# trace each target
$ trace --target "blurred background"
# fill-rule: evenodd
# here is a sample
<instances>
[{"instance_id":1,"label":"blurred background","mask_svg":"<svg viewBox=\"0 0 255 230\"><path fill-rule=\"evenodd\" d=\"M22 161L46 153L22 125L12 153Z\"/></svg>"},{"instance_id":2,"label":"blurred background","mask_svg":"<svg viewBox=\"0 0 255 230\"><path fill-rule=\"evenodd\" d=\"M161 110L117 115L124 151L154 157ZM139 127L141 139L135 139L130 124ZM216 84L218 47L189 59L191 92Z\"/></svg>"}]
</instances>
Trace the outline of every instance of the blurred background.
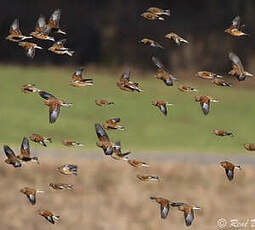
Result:
<instances>
[{"instance_id":1,"label":"blurred background","mask_svg":"<svg viewBox=\"0 0 255 230\"><path fill-rule=\"evenodd\" d=\"M244 149L243 143L255 143L254 125L254 92L255 82L253 77L240 82L227 75L232 66L227 54L232 51L240 57L247 72L255 73L254 36L255 32L254 21L255 0L168 1L164 0L159 1L81 0L46 0L42 1L34 0L2 0L0 19L0 75L2 79L0 86L1 98L0 110L1 146L8 144L18 154L23 137L36 133L52 138L53 142L46 148L34 143L30 143L32 154L39 157L40 166L29 163L18 169L4 163L5 155L1 153L0 182L2 191L0 195L0 205L4 211L0 217L1 229L16 230L24 227L28 230L55 229L93 229L104 230L127 229L131 230L170 229L185 229L183 214L173 209L166 220L160 220L159 206L150 200L149 196L161 196L171 200L190 203L202 207L201 211L196 212L196 218L190 229L217 229L217 220L224 217L228 223L224 229L243 229L229 225L234 217L241 222L249 221L246 229L252 229L254 193L254 158L252 153ZM54 35L56 40L67 38L67 44L76 54L72 57L50 53L46 49L53 43L46 41L33 40L45 49L36 51L35 59L29 59L17 44L5 40L11 24L15 18L19 18L21 31L27 36L33 30L39 16L43 15L48 19L54 10L60 8L62 11L60 26L68 35ZM132 151L131 157L149 163L151 167L147 169L133 168L125 162L114 160L106 156L95 145L97 138L94 128L95 123L103 124L107 119L121 117L120 125L126 126L126 131L107 131L112 141L121 141L123 151ZM20 89L23 84L34 83L37 87L73 104L71 108L61 108L61 115L55 124L49 124L48 109L37 94L23 94ZM168 87L153 77L156 69L151 60L152 55L159 57L177 79L173 87ZM132 72L131 79L138 82L144 93L130 93L122 91L115 85L121 74L128 69ZM202 70L210 71L223 75L225 80L234 86L225 88L213 85L211 81L197 78L194 73ZM139 15L152 6L171 10L171 17L165 17L165 21L148 21ZM79 66L85 66L84 78L93 78L95 86L75 88L70 85L72 75ZM241 23L246 25L242 30L250 36L233 37L223 32L238 14L241 18ZM217 98L219 103L212 104L209 115L204 116L198 103L193 100L195 95L209 95ZM25 186L46 190L45 194L38 195L37 205L32 208L25 196L18 191ZM232 182L227 181L224 169L218 163L223 160L228 160L242 167ZM61 216L61 221L54 227L36 214L38 208L45 208ZM78 164L79 169L77 177L59 175L55 168L66 163ZM67 191L53 192L47 187L50 182L63 182L73 184L75 189L74 193ZM169 109L167 117L150 104L155 100L164 100L175 105ZM159 184L138 182L136 174L151 174L160 176L161 180ZM179 46L163 37L173 31L191 43ZM159 42L164 46L164 50L143 46L137 42L143 38L150 38ZM69 148L61 144L66 138L83 143L85 147ZM223 129L234 133L234 137L219 137L212 134L212 129ZM116 103L108 107L98 107L95 103L95 99L105 99ZM176 88L181 85L187 85L199 90L195 93L183 93Z\"/></svg>"}]
</instances>

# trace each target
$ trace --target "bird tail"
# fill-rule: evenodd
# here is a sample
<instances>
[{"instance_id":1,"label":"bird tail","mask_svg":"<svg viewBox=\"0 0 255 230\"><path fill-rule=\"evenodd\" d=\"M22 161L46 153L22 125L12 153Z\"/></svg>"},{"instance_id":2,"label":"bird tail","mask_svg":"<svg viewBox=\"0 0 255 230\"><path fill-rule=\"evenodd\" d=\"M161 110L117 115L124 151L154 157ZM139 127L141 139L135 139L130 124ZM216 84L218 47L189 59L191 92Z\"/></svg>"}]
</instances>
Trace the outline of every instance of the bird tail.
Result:
<instances>
[{"instance_id":1,"label":"bird tail","mask_svg":"<svg viewBox=\"0 0 255 230\"><path fill-rule=\"evenodd\" d=\"M36 45L35 48L40 49L44 49L41 47Z\"/></svg>"},{"instance_id":2,"label":"bird tail","mask_svg":"<svg viewBox=\"0 0 255 230\"><path fill-rule=\"evenodd\" d=\"M36 162L38 165L39 163L38 157L34 157L30 160L33 162Z\"/></svg>"},{"instance_id":3,"label":"bird tail","mask_svg":"<svg viewBox=\"0 0 255 230\"><path fill-rule=\"evenodd\" d=\"M124 131L125 129L125 127L123 126L118 126L118 130L120 130Z\"/></svg>"},{"instance_id":4,"label":"bird tail","mask_svg":"<svg viewBox=\"0 0 255 230\"><path fill-rule=\"evenodd\" d=\"M60 216L53 215L52 217L54 221L58 221L60 218Z\"/></svg>"},{"instance_id":5,"label":"bird tail","mask_svg":"<svg viewBox=\"0 0 255 230\"><path fill-rule=\"evenodd\" d=\"M75 51L71 51L67 50L66 53L67 55L72 56L74 56L72 55L76 52Z\"/></svg>"},{"instance_id":6,"label":"bird tail","mask_svg":"<svg viewBox=\"0 0 255 230\"><path fill-rule=\"evenodd\" d=\"M233 137L234 136L233 133L229 132L230 133L226 133L226 136L232 136Z\"/></svg>"},{"instance_id":7,"label":"bird tail","mask_svg":"<svg viewBox=\"0 0 255 230\"><path fill-rule=\"evenodd\" d=\"M241 167L239 166L236 166L234 167L238 169L241 170Z\"/></svg>"},{"instance_id":8,"label":"bird tail","mask_svg":"<svg viewBox=\"0 0 255 230\"><path fill-rule=\"evenodd\" d=\"M83 146L85 146L81 143L76 142L75 145L77 146L81 146L79 147Z\"/></svg>"},{"instance_id":9,"label":"bird tail","mask_svg":"<svg viewBox=\"0 0 255 230\"><path fill-rule=\"evenodd\" d=\"M163 21L166 20L162 17L158 17L159 20Z\"/></svg>"},{"instance_id":10,"label":"bird tail","mask_svg":"<svg viewBox=\"0 0 255 230\"><path fill-rule=\"evenodd\" d=\"M168 9L169 10L164 10L163 13L164 14L168 16L170 16L170 10Z\"/></svg>"},{"instance_id":11,"label":"bird tail","mask_svg":"<svg viewBox=\"0 0 255 230\"><path fill-rule=\"evenodd\" d=\"M72 105L72 103L63 102L61 105L65 107L71 107Z\"/></svg>"},{"instance_id":12,"label":"bird tail","mask_svg":"<svg viewBox=\"0 0 255 230\"><path fill-rule=\"evenodd\" d=\"M46 137L44 141L47 142L52 143L52 138L51 137L47 137L47 139Z\"/></svg>"},{"instance_id":13,"label":"bird tail","mask_svg":"<svg viewBox=\"0 0 255 230\"><path fill-rule=\"evenodd\" d=\"M156 200L158 198L151 196L150 199L152 200Z\"/></svg>"}]
</instances>

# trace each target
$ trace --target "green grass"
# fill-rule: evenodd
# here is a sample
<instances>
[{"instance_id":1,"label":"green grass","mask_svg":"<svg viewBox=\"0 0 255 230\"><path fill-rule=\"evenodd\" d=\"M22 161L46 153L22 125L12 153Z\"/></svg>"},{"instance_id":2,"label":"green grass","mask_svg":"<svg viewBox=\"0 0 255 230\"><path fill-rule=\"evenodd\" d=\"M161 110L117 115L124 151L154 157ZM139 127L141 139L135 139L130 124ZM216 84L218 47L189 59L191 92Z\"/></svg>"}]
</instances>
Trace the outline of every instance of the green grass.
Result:
<instances>
[{"instance_id":1,"label":"green grass","mask_svg":"<svg viewBox=\"0 0 255 230\"><path fill-rule=\"evenodd\" d=\"M107 131L113 141L121 140L123 149L135 152L140 150L172 152L176 151L191 152L246 152L241 145L246 142L255 142L254 122L255 118L254 91L245 89L240 86L229 88L214 87L210 83L199 85L200 80L189 83L199 89L199 95L208 95L217 97L220 102L212 104L211 111L207 117L203 115L198 103L194 102L194 93L182 93L175 87L167 87L160 81L155 79L151 76L141 78L133 76L141 85L145 92L141 93L130 93L122 91L116 86L116 81L119 77L119 73L115 74L108 74L101 71L89 71L95 82L94 87L76 88L69 85L73 69L68 68L36 67L25 67L1 66L0 71L2 78L0 87L1 97L1 112L0 119L1 133L0 144L19 145L23 137L35 132L47 136L52 136L54 141L51 147L60 146L63 139L74 139L85 144L84 148L93 149L97 140L94 128L94 123L101 123L110 118L121 117L121 125L127 126L127 131ZM71 108L62 108L60 116L54 125L48 123L48 108L43 104L43 100L37 94L23 94L19 89L25 83L35 83L37 87L51 93L74 104ZM156 99L163 99L175 105L169 108L169 113L167 117L163 116L157 108L152 106L151 102ZM215 128L224 129L234 132L235 138L227 137L223 138L215 136L210 132ZM98 107L93 101L98 98L103 98L115 102L115 105L107 107Z\"/></svg>"}]
</instances>

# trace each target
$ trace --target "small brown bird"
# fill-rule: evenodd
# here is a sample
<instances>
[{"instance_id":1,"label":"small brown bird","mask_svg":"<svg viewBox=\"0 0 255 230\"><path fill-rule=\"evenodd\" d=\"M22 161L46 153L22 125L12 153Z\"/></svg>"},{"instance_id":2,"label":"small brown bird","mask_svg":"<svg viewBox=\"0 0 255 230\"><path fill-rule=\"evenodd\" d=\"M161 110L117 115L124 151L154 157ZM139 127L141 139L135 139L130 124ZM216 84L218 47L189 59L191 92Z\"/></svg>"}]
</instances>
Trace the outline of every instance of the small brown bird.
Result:
<instances>
[{"instance_id":1,"label":"small brown bird","mask_svg":"<svg viewBox=\"0 0 255 230\"><path fill-rule=\"evenodd\" d=\"M167 114L167 106L173 106L173 104L169 104L168 102L161 100L156 100L158 101L154 101L153 100L152 105L158 107L162 113L166 116Z\"/></svg>"},{"instance_id":2,"label":"small brown bird","mask_svg":"<svg viewBox=\"0 0 255 230\"><path fill-rule=\"evenodd\" d=\"M39 164L38 157L31 157L30 154L30 147L28 138L24 137L21 145L20 151L20 155L17 156L18 159L24 162L29 162L27 161L36 162L38 164Z\"/></svg>"},{"instance_id":3,"label":"small brown bird","mask_svg":"<svg viewBox=\"0 0 255 230\"><path fill-rule=\"evenodd\" d=\"M99 99L95 100L96 105L101 106L105 106L110 105L115 103L113 102L111 102L110 100L110 102L104 99Z\"/></svg>"},{"instance_id":4,"label":"small brown bird","mask_svg":"<svg viewBox=\"0 0 255 230\"><path fill-rule=\"evenodd\" d=\"M33 38L30 36L24 36L21 31L19 27L19 20L17 19L15 19L11 25L9 31L9 35L4 39L6 39L13 42L19 42L23 40Z\"/></svg>"},{"instance_id":5,"label":"small brown bird","mask_svg":"<svg viewBox=\"0 0 255 230\"><path fill-rule=\"evenodd\" d=\"M174 207L178 207L178 210L183 212L184 213L184 217L186 225L186 226L190 226L192 223L194 219L194 210L198 210L202 209L200 207L196 207L196 206L183 203L172 203L173 208Z\"/></svg>"},{"instance_id":6,"label":"small brown bird","mask_svg":"<svg viewBox=\"0 0 255 230\"><path fill-rule=\"evenodd\" d=\"M27 42L19 42L18 44L25 49L26 55L31 58L34 58L35 54L35 49L43 49L43 48L39 46L35 43Z\"/></svg>"},{"instance_id":7,"label":"small brown bird","mask_svg":"<svg viewBox=\"0 0 255 230\"><path fill-rule=\"evenodd\" d=\"M44 91L40 91L39 94L44 100L45 98L45 105L49 106L49 122L54 124L59 116L60 112L60 108L61 106L66 107L71 107L72 105L72 103L68 103L62 100L57 98L51 94L48 93Z\"/></svg>"},{"instance_id":8,"label":"small brown bird","mask_svg":"<svg viewBox=\"0 0 255 230\"><path fill-rule=\"evenodd\" d=\"M76 53L68 48L64 47L65 42L66 44L66 39L61 39L63 40L60 40L56 42L49 48L47 49L50 51L56 54L61 54L59 55L67 54L69 56L73 56L74 53Z\"/></svg>"},{"instance_id":9,"label":"small brown bird","mask_svg":"<svg viewBox=\"0 0 255 230\"><path fill-rule=\"evenodd\" d=\"M71 85L75 87L92 86L93 84L93 79L86 79L82 77L82 75L84 71L85 68L83 67L81 67L75 71L72 76L72 80Z\"/></svg>"},{"instance_id":10,"label":"small brown bird","mask_svg":"<svg viewBox=\"0 0 255 230\"><path fill-rule=\"evenodd\" d=\"M246 79L246 76L253 76L253 74L249 73L248 72L244 70L244 68L240 59L237 55L232 52L229 53L229 58L233 63L233 68L228 74L233 76L237 78L238 81L242 81Z\"/></svg>"},{"instance_id":11,"label":"small brown bird","mask_svg":"<svg viewBox=\"0 0 255 230\"><path fill-rule=\"evenodd\" d=\"M5 163L13 165L13 167L18 168L16 167L21 167L22 165L20 161L16 156L12 149L9 146L5 145L4 146L4 151L7 157L7 160L6 158Z\"/></svg>"},{"instance_id":12,"label":"small brown bird","mask_svg":"<svg viewBox=\"0 0 255 230\"><path fill-rule=\"evenodd\" d=\"M223 77L212 72L206 71L200 71L196 73L196 76L201 78L204 79L215 79L217 76L217 78L221 78Z\"/></svg>"},{"instance_id":13,"label":"small brown bird","mask_svg":"<svg viewBox=\"0 0 255 230\"><path fill-rule=\"evenodd\" d=\"M119 121L120 123L120 118L115 118L107 120L103 126L105 129L110 130L108 129L121 130L125 130L125 127L123 126L118 125Z\"/></svg>"},{"instance_id":14,"label":"small brown bird","mask_svg":"<svg viewBox=\"0 0 255 230\"><path fill-rule=\"evenodd\" d=\"M68 140L64 140L63 143L65 146L84 146L84 145L76 141Z\"/></svg>"},{"instance_id":15,"label":"small brown bird","mask_svg":"<svg viewBox=\"0 0 255 230\"><path fill-rule=\"evenodd\" d=\"M255 151L255 144L245 144L243 145L246 150L251 151Z\"/></svg>"},{"instance_id":16,"label":"small brown bird","mask_svg":"<svg viewBox=\"0 0 255 230\"><path fill-rule=\"evenodd\" d=\"M78 176L77 175L78 166L70 164L66 164L66 165L61 166L56 169L62 174L67 175L74 175Z\"/></svg>"},{"instance_id":17,"label":"small brown bird","mask_svg":"<svg viewBox=\"0 0 255 230\"><path fill-rule=\"evenodd\" d=\"M205 116L206 115L209 113L210 109L210 103L213 102L217 102L219 101L214 98L207 96L195 96L195 100L196 102L200 102L200 105L202 110Z\"/></svg>"},{"instance_id":18,"label":"small brown bird","mask_svg":"<svg viewBox=\"0 0 255 230\"><path fill-rule=\"evenodd\" d=\"M233 19L232 23L229 28L228 28L223 32L225 32L233 36L237 36L240 37L238 36L249 35L245 33L240 30L244 25L240 25L240 18L241 17L237 16Z\"/></svg>"},{"instance_id":19,"label":"small brown bird","mask_svg":"<svg viewBox=\"0 0 255 230\"><path fill-rule=\"evenodd\" d=\"M189 86L186 86L182 85L178 87L178 91L179 90L183 92L197 92L197 89L193 88Z\"/></svg>"},{"instance_id":20,"label":"small brown bird","mask_svg":"<svg viewBox=\"0 0 255 230\"><path fill-rule=\"evenodd\" d=\"M42 216L48 221L52 224L53 224L57 223L55 222L59 220L60 216L57 216L55 215L51 212L47 210L43 209L39 210L38 209L38 214Z\"/></svg>"},{"instance_id":21,"label":"small brown bird","mask_svg":"<svg viewBox=\"0 0 255 230\"><path fill-rule=\"evenodd\" d=\"M130 71L127 71L123 73L120 78L119 82L117 82L117 86L121 89L125 91L131 92L135 91L139 92L143 92L143 90L139 88L139 84L136 82L131 81L130 78L131 74Z\"/></svg>"},{"instance_id":22,"label":"small brown bird","mask_svg":"<svg viewBox=\"0 0 255 230\"><path fill-rule=\"evenodd\" d=\"M50 182L49 187L55 190L66 190L64 189L68 190L73 191L73 185L62 183L51 183Z\"/></svg>"},{"instance_id":23,"label":"small brown bird","mask_svg":"<svg viewBox=\"0 0 255 230\"><path fill-rule=\"evenodd\" d=\"M167 86L173 86L173 81L175 80L179 80L171 74L170 74L168 70L157 57L153 56L152 59L153 62L158 69L157 68L157 73L153 76L156 78L162 80L165 84Z\"/></svg>"},{"instance_id":24,"label":"small brown bird","mask_svg":"<svg viewBox=\"0 0 255 230\"><path fill-rule=\"evenodd\" d=\"M140 41L138 42L143 44L145 45L148 45L152 47L164 49L164 47L157 42L151 39L145 38Z\"/></svg>"},{"instance_id":25,"label":"small brown bird","mask_svg":"<svg viewBox=\"0 0 255 230\"><path fill-rule=\"evenodd\" d=\"M41 90L37 88L36 89L35 84L25 84L27 85L23 85L21 89L22 91L23 92L28 94L31 93L39 92Z\"/></svg>"},{"instance_id":26,"label":"small brown bird","mask_svg":"<svg viewBox=\"0 0 255 230\"><path fill-rule=\"evenodd\" d=\"M214 79L213 79L212 83L218 86L224 86L231 87L232 85L231 84L227 82L222 79L218 79L216 78Z\"/></svg>"},{"instance_id":27,"label":"small brown bird","mask_svg":"<svg viewBox=\"0 0 255 230\"><path fill-rule=\"evenodd\" d=\"M55 39L54 38L49 36L50 31L51 33L51 28L46 25L46 21L44 16L40 15L39 19L38 17L37 23L35 27L35 31L31 32L30 35L38 39L42 40L46 40L55 41Z\"/></svg>"},{"instance_id":28,"label":"small brown bird","mask_svg":"<svg viewBox=\"0 0 255 230\"><path fill-rule=\"evenodd\" d=\"M160 214L162 219L166 219L170 210L170 206L172 206L173 202L172 202L167 199L160 197L150 197L151 200L155 200L159 205L160 203Z\"/></svg>"},{"instance_id":29,"label":"small brown bird","mask_svg":"<svg viewBox=\"0 0 255 230\"><path fill-rule=\"evenodd\" d=\"M220 164L225 170L227 177L229 180L229 181L233 180L234 176L234 170L235 168L240 169L242 168L239 166L237 166L228 161L223 161L221 162L220 163Z\"/></svg>"},{"instance_id":30,"label":"small brown bird","mask_svg":"<svg viewBox=\"0 0 255 230\"><path fill-rule=\"evenodd\" d=\"M122 153L121 148L121 144L119 140L117 143L116 141L114 148L113 147L113 152L111 156L113 159L118 160L128 160L128 155L132 152L128 152Z\"/></svg>"},{"instance_id":31,"label":"small brown bird","mask_svg":"<svg viewBox=\"0 0 255 230\"><path fill-rule=\"evenodd\" d=\"M151 182L160 182L160 178L158 176L148 175L137 175L137 178L142 181Z\"/></svg>"},{"instance_id":32,"label":"small brown bird","mask_svg":"<svg viewBox=\"0 0 255 230\"><path fill-rule=\"evenodd\" d=\"M44 137L38 134L33 134L29 137L30 139L30 140L36 143L38 143L46 147L47 147L46 142L52 143L52 138L50 137Z\"/></svg>"},{"instance_id":33,"label":"small brown bird","mask_svg":"<svg viewBox=\"0 0 255 230\"><path fill-rule=\"evenodd\" d=\"M149 12L145 12L140 15L146 19L151 20L160 20L164 21L165 19L164 18L159 16L159 15Z\"/></svg>"},{"instance_id":34,"label":"small brown bird","mask_svg":"<svg viewBox=\"0 0 255 230\"><path fill-rule=\"evenodd\" d=\"M213 133L218 136L232 136L233 138L233 133L222 130L215 129L217 130L213 130Z\"/></svg>"},{"instance_id":35,"label":"small brown bird","mask_svg":"<svg viewBox=\"0 0 255 230\"><path fill-rule=\"evenodd\" d=\"M131 166L136 167L149 167L149 165L147 163L139 161L135 159L132 159L128 160L128 162Z\"/></svg>"},{"instance_id":36,"label":"small brown bird","mask_svg":"<svg viewBox=\"0 0 255 230\"><path fill-rule=\"evenodd\" d=\"M170 10L168 9L169 10L164 10L157 7L151 7L147 9L147 11L157 15L165 15L170 16Z\"/></svg>"},{"instance_id":37,"label":"small brown bird","mask_svg":"<svg viewBox=\"0 0 255 230\"><path fill-rule=\"evenodd\" d=\"M61 10L60 9L56 9L52 14L48 22L47 26L51 32L52 31L58 33L63 34L65 35L66 33L60 29L59 24L61 14Z\"/></svg>"},{"instance_id":38,"label":"small brown bird","mask_svg":"<svg viewBox=\"0 0 255 230\"><path fill-rule=\"evenodd\" d=\"M115 144L112 142L110 140L106 132L100 124L95 124L95 128L97 136L99 140L100 141L96 143L97 146L103 149L105 155L112 155Z\"/></svg>"},{"instance_id":39,"label":"small brown bird","mask_svg":"<svg viewBox=\"0 0 255 230\"><path fill-rule=\"evenodd\" d=\"M172 39L179 47L181 44L181 42L186 43L188 44L189 42L178 35L174 33L169 33L165 35L165 38L170 39L170 40Z\"/></svg>"},{"instance_id":40,"label":"small brown bird","mask_svg":"<svg viewBox=\"0 0 255 230\"><path fill-rule=\"evenodd\" d=\"M27 187L25 187L21 189L20 192L26 195L31 204L34 205L36 204L36 194L39 193L44 193L44 191L31 188Z\"/></svg>"}]
</instances>

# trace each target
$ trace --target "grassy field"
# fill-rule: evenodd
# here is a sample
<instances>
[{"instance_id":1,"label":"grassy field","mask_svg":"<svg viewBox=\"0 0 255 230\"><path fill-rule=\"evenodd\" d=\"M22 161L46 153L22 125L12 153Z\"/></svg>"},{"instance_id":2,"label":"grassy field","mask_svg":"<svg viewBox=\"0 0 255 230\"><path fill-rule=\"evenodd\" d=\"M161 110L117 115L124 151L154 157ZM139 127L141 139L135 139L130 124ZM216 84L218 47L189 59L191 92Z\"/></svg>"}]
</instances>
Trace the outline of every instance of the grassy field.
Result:
<instances>
[{"instance_id":1,"label":"grassy field","mask_svg":"<svg viewBox=\"0 0 255 230\"><path fill-rule=\"evenodd\" d=\"M175 87L167 87L160 81L153 78L151 73L134 73L133 78L140 83L144 93L129 93L122 91L116 86L116 82L120 75L122 70L105 72L94 68L89 68L88 73L94 80L94 86L83 88L75 88L69 85L74 68L26 67L1 66L0 73L2 80L0 87L2 99L0 106L1 110L0 123L2 132L1 133L0 144L19 145L23 137L35 133L54 137L52 147L59 147L63 139L73 139L84 143L86 149L94 149L97 140L94 129L94 123L102 123L109 118L120 117L122 125L126 127L128 131L109 131L109 135L113 141L121 140L124 150L130 150L134 152L141 150L172 152L176 151L191 152L218 152L241 153L247 151L243 149L242 144L248 142L255 142L254 121L255 110L254 101L254 80L250 79L246 82L239 83L235 80L232 88L223 88L214 86L208 81L196 79L194 73L186 74L176 73L181 80L175 84L188 84L199 89L198 95L209 95L218 98L220 102L212 105L210 114L206 117L202 114L199 104L194 101L195 93L182 93ZM51 93L74 104L71 108L62 108L60 117L56 123L52 125L48 121L48 108L43 104L43 100L37 95L27 95L20 92L20 87L27 83L35 83L37 87ZM158 109L152 106L151 102L157 99L162 99L174 104L169 110L168 117L163 116ZM234 137L219 138L210 132L214 129L225 129L234 133ZM98 107L94 101L100 97L115 102L115 105L107 107Z\"/></svg>"},{"instance_id":2,"label":"grassy field","mask_svg":"<svg viewBox=\"0 0 255 230\"><path fill-rule=\"evenodd\" d=\"M173 201L181 201L199 206L202 210L195 212L195 220L189 229L200 230L206 229L211 230L217 229L217 220L224 217L228 222L225 229L244 229L242 228L229 227L231 218L244 222L254 218L254 178L255 174L254 167L248 166L237 172L234 181L230 182L226 178L224 170L218 165L181 164L177 162L171 162L167 161L161 162L156 161L150 162L151 168L144 169L134 168L122 161L118 161L105 157L101 160L93 160L65 157L58 159L41 156L40 166L34 164L26 165L18 170L5 164L0 169L0 181L1 185L0 204L3 211L0 218L1 224L1 229L17 230L25 226L27 230L59 229L64 230L74 229L81 230L86 225L86 229L105 230L111 229L134 230L171 229L175 230L186 229L182 213L175 209L170 210L167 220L160 219L159 206L148 198L152 196L161 196ZM33 187L46 192L37 196L37 204L32 206L24 195L18 191L25 186ZM79 165L78 176L65 176L57 174L56 167L66 163L73 163ZM60 216L60 222L53 226L35 212L41 208L47 209ZM74 184L74 192L68 191L53 191L48 188L49 182L58 182ZM136 174L150 174L160 176L161 181L157 183L149 183L138 181ZM249 222L245 229L252 229Z\"/></svg>"}]
</instances>

